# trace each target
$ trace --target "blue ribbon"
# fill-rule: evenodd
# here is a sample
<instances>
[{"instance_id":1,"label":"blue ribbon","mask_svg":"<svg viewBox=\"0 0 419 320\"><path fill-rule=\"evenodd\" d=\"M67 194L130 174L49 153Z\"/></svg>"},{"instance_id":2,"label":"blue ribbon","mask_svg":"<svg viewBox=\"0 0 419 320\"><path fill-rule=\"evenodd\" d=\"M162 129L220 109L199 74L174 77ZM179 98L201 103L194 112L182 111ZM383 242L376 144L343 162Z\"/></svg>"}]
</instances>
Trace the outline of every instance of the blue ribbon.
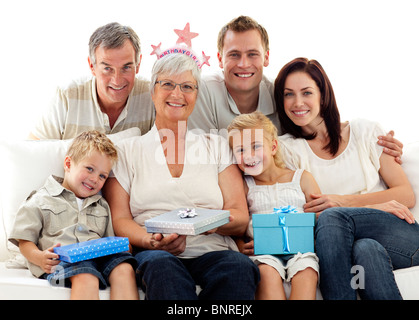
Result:
<instances>
[{"instance_id":1,"label":"blue ribbon","mask_svg":"<svg viewBox=\"0 0 419 320\"><path fill-rule=\"evenodd\" d=\"M279 216L279 225L282 229L283 243L283 252L286 253L290 253L289 241L288 232L288 228L286 225L286 216ZM289 206L282 206L279 208L274 208L274 213L281 214L294 213L298 213L296 207L288 205Z\"/></svg>"},{"instance_id":2,"label":"blue ribbon","mask_svg":"<svg viewBox=\"0 0 419 320\"><path fill-rule=\"evenodd\" d=\"M279 219L279 225L282 229L283 243L283 252L286 253L290 253L289 243L288 232L288 227L286 227L286 217L284 216L280 216Z\"/></svg>"},{"instance_id":3,"label":"blue ribbon","mask_svg":"<svg viewBox=\"0 0 419 320\"><path fill-rule=\"evenodd\" d=\"M297 207L289 205L287 206L282 206L279 208L274 208L274 213L298 213Z\"/></svg>"}]
</instances>

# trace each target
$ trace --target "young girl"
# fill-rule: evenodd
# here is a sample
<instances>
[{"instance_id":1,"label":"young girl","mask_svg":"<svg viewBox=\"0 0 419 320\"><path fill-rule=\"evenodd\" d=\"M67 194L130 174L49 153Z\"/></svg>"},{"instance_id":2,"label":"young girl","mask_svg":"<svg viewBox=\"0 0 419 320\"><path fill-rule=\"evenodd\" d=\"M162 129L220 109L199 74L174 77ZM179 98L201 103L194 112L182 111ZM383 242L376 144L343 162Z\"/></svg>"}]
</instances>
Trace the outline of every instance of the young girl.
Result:
<instances>
[{"instance_id":1,"label":"young girl","mask_svg":"<svg viewBox=\"0 0 419 320\"><path fill-rule=\"evenodd\" d=\"M278 149L277 130L270 120L260 112L254 112L250 114L243 114L235 118L228 127L230 144L239 167L244 172L245 186L250 214L263 213L272 213L275 207L290 205L295 206L299 212L303 212L303 206L306 202L311 200L310 193L320 193L320 189L312 176L309 172L302 170L293 171L286 168L282 160ZM254 256L252 219L250 219L247 234L252 240L245 244L243 240L238 240L238 246L241 252L248 255L259 267L261 278L256 294L256 299L265 300L271 299L282 300L286 299L282 281L291 282L291 290L290 299L315 299L318 276L318 257L313 253L309 253L290 255L262 255Z\"/></svg>"}]
</instances>

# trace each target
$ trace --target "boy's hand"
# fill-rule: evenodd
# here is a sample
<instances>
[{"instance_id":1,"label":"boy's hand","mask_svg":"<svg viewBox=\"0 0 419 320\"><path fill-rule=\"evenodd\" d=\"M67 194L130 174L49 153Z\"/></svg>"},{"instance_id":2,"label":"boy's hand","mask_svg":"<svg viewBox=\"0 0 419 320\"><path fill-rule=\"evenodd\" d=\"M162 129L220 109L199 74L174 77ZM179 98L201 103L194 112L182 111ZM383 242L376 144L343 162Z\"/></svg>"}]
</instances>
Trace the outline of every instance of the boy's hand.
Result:
<instances>
[{"instance_id":1,"label":"boy's hand","mask_svg":"<svg viewBox=\"0 0 419 320\"><path fill-rule=\"evenodd\" d=\"M54 267L60 263L59 256L58 254L54 253L53 249L60 246L60 244L59 243L41 252L40 258L39 265L43 270L44 272L48 273L48 274L53 272L54 271Z\"/></svg>"}]
</instances>

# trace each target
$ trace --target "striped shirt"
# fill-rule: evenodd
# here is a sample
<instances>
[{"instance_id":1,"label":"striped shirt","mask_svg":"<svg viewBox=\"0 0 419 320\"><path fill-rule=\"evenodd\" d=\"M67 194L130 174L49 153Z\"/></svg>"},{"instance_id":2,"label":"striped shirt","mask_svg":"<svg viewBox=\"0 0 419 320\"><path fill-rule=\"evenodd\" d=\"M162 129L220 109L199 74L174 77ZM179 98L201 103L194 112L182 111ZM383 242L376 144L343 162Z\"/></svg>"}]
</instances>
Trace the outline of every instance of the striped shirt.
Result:
<instances>
[{"instance_id":1,"label":"striped shirt","mask_svg":"<svg viewBox=\"0 0 419 320\"><path fill-rule=\"evenodd\" d=\"M133 127L137 127L141 130L141 134L144 134L150 130L154 123L155 117L155 112L149 89L149 81L136 78L134 86L130 94L126 105L112 128L110 127L108 115L102 112L97 100L96 85L96 77L90 77L74 80L68 85L64 87L58 87L56 93L55 97L49 107L39 120L31 134L40 139L72 139L84 131L89 130L96 130L108 134L116 133Z\"/></svg>"}]
</instances>

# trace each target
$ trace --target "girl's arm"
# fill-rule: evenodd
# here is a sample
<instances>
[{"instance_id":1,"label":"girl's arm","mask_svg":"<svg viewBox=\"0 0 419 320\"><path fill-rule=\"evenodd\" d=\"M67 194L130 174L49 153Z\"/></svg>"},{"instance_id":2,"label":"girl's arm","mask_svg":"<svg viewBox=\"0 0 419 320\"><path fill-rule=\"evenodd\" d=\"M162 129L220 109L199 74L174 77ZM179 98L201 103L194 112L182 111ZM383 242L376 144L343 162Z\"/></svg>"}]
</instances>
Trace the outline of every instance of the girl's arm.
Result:
<instances>
[{"instance_id":1,"label":"girl's arm","mask_svg":"<svg viewBox=\"0 0 419 320\"><path fill-rule=\"evenodd\" d=\"M304 170L303 174L302 174L300 183L301 187L302 190L305 195L306 201L306 203L311 201L315 199L311 195L317 194L321 194L321 190L316 181L310 172ZM321 212L316 212L316 216L317 218L320 213ZM310 212L308 211L306 210L306 212ZM314 212L316 211L311 211Z\"/></svg>"},{"instance_id":2,"label":"girl's arm","mask_svg":"<svg viewBox=\"0 0 419 320\"><path fill-rule=\"evenodd\" d=\"M249 220L249 215L242 176L241 172L237 165L233 164L228 167L219 174L219 185L223 196L224 202L223 210L230 210L230 214L232 218L229 223L218 228L216 232L223 235L236 236L240 236L244 234L247 228Z\"/></svg>"}]
</instances>

